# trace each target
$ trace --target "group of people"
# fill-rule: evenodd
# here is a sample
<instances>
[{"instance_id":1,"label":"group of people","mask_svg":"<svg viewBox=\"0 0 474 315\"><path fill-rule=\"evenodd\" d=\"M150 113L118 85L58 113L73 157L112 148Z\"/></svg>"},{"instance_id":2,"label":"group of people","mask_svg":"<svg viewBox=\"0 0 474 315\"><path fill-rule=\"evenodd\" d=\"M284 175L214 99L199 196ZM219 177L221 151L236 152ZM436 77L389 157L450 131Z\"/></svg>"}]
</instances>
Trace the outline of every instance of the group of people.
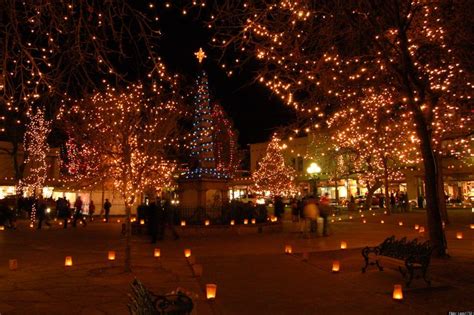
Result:
<instances>
[{"instance_id":1,"label":"group of people","mask_svg":"<svg viewBox=\"0 0 474 315\"><path fill-rule=\"evenodd\" d=\"M63 221L63 228L67 229L69 221L73 227L77 227L77 221L81 222L84 227L87 226L87 218L84 210L85 206L80 195L76 199L72 209L70 201L65 198L67 197L59 197L56 201L56 211L57 217ZM44 199L40 196L34 205L36 210L36 215L38 219L38 229L42 229L43 221L46 226L51 226L50 219L47 209L47 205ZM109 218L110 210L112 205L108 199L106 199L103 207L105 214L105 221L109 223ZM88 205L88 213L89 221L92 221L96 208L92 198Z\"/></svg>"},{"instance_id":2,"label":"group of people","mask_svg":"<svg viewBox=\"0 0 474 315\"><path fill-rule=\"evenodd\" d=\"M328 225L328 218L332 211L330 204L329 194L326 193L318 199L312 195L299 199L294 198L291 202L293 221L300 223L300 231L305 237L309 237L312 234L317 236L318 230L317 220L320 216L323 220L323 227L322 236L329 236Z\"/></svg>"},{"instance_id":3,"label":"group of people","mask_svg":"<svg viewBox=\"0 0 474 315\"><path fill-rule=\"evenodd\" d=\"M165 236L165 230L167 226L173 235L174 239L178 239L179 238L178 234L174 228L174 222L173 213L170 201L166 199L162 201L159 197L155 200L150 201L148 205L141 205L139 213L139 219L143 216L147 224L148 229L148 233L151 239L151 243L155 243L159 240L163 240Z\"/></svg>"},{"instance_id":4,"label":"group of people","mask_svg":"<svg viewBox=\"0 0 474 315\"><path fill-rule=\"evenodd\" d=\"M390 206L393 212L397 211L402 212L408 212L409 210L409 205L408 194L403 192L399 191L395 193L393 191L390 195Z\"/></svg>"}]
</instances>

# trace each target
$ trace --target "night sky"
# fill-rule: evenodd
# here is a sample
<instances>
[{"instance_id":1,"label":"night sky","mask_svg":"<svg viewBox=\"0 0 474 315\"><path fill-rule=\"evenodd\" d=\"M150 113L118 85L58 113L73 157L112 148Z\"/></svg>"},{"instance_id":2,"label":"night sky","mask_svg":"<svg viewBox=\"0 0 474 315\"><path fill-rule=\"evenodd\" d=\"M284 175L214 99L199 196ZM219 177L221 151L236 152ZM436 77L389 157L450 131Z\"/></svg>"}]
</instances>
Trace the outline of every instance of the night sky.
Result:
<instances>
[{"instance_id":1,"label":"night sky","mask_svg":"<svg viewBox=\"0 0 474 315\"><path fill-rule=\"evenodd\" d=\"M221 51L211 48L208 44L212 35L207 29L203 27L202 22L189 16L184 16L173 10L160 16L160 28L162 32L162 38L159 43L161 54L169 70L185 77L187 82L193 83L199 69L194 53L201 47L205 50L208 57L203 63L209 77L209 87L212 101L217 101L222 105L233 121L235 126L239 133L239 142L243 150L247 144L252 143L266 141L277 127L286 124L294 118L293 112L283 104L264 87L252 82L253 74L249 69L242 69L239 74L236 70L233 76L229 77L218 67L218 61Z\"/></svg>"}]
</instances>

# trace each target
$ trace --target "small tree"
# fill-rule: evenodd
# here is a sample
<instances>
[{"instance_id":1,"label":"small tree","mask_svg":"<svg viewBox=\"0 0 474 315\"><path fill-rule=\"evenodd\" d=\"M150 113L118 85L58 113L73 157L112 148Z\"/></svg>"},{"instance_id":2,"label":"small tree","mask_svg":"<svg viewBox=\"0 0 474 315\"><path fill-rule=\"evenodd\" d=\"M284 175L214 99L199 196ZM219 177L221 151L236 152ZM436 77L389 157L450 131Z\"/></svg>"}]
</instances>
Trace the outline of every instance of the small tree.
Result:
<instances>
[{"instance_id":1,"label":"small tree","mask_svg":"<svg viewBox=\"0 0 474 315\"><path fill-rule=\"evenodd\" d=\"M88 174L81 174L82 178L98 177L111 179L123 198L126 214L126 232L125 267L126 271L131 271L131 209L139 193L150 187L157 191L170 183L175 166L174 162L168 160L166 155L167 147L172 142L179 112L177 105L174 100L174 93L167 94L162 85L154 87L154 95L147 95L142 84L134 84L119 92L110 87L104 92L96 94L84 100L76 102L69 111L63 115L72 127L70 131L81 148L80 152L93 159L94 166L85 168L94 171Z\"/></svg>"},{"instance_id":2,"label":"small tree","mask_svg":"<svg viewBox=\"0 0 474 315\"><path fill-rule=\"evenodd\" d=\"M272 197L290 194L295 192L294 180L296 176L294 169L285 165L284 158L281 151L282 147L279 139L275 134L267 147L266 154L265 156L259 164L258 170L252 175L255 185L255 190L262 192L268 191Z\"/></svg>"},{"instance_id":3,"label":"small tree","mask_svg":"<svg viewBox=\"0 0 474 315\"><path fill-rule=\"evenodd\" d=\"M29 175L18 183L18 193L21 194L25 191L34 196L42 195L42 191L47 175L47 162L46 160L49 147L47 139L51 130L51 125L50 121L46 120L44 116L44 112L39 108L34 111L31 107L28 111L27 116L29 120L24 137L24 147L25 163L29 168ZM35 222L36 209L34 204L31 214L31 221Z\"/></svg>"}]
</instances>

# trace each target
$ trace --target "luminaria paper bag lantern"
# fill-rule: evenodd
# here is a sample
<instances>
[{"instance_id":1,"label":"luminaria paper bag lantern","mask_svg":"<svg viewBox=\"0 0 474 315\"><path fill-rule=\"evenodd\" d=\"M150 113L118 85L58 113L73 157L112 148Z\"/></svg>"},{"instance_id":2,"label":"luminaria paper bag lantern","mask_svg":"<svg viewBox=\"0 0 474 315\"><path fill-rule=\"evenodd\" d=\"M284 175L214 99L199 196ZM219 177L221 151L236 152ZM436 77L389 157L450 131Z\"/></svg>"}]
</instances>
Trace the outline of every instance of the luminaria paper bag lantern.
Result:
<instances>
[{"instance_id":1,"label":"luminaria paper bag lantern","mask_svg":"<svg viewBox=\"0 0 474 315\"><path fill-rule=\"evenodd\" d=\"M191 256L191 249L185 249L184 251L184 255L187 259L188 258Z\"/></svg>"},{"instance_id":2,"label":"luminaria paper bag lantern","mask_svg":"<svg viewBox=\"0 0 474 315\"><path fill-rule=\"evenodd\" d=\"M206 284L206 296L208 300L212 300L216 298L217 285L215 284Z\"/></svg>"},{"instance_id":3,"label":"luminaria paper bag lantern","mask_svg":"<svg viewBox=\"0 0 474 315\"><path fill-rule=\"evenodd\" d=\"M13 270L11 271L17 270L18 266L18 264L17 259L10 259L9 262L9 270Z\"/></svg>"},{"instance_id":4,"label":"luminaria paper bag lantern","mask_svg":"<svg viewBox=\"0 0 474 315\"><path fill-rule=\"evenodd\" d=\"M108 254L108 260L110 261L114 261L116 257L115 251L109 251Z\"/></svg>"},{"instance_id":5,"label":"luminaria paper bag lantern","mask_svg":"<svg viewBox=\"0 0 474 315\"><path fill-rule=\"evenodd\" d=\"M65 266L68 267L72 266L73 265L72 256L66 256L65 259Z\"/></svg>"},{"instance_id":6,"label":"luminaria paper bag lantern","mask_svg":"<svg viewBox=\"0 0 474 315\"><path fill-rule=\"evenodd\" d=\"M154 251L154 257L157 258L161 257L161 252L159 248L155 248Z\"/></svg>"},{"instance_id":7,"label":"luminaria paper bag lantern","mask_svg":"<svg viewBox=\"0 0 474 315\"><path fill-rule=\"evenodd\" d=\"M403 299L403 295L402 286L403 285L398 284L394 285L393 294L392 296L394 300L401 300Z\"/></svg>"}]
</instances>

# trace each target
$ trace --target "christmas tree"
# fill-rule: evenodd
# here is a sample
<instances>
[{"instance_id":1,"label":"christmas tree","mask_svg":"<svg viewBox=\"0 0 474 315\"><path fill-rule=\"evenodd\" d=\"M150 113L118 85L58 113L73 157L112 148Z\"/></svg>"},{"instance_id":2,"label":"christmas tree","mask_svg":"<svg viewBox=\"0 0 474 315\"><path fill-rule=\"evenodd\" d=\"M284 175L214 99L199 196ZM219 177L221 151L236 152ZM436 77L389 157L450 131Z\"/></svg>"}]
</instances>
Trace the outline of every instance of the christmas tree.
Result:
<instances>
[{"instance_id":1,"label":"christmas tree","mask_svg":"<svg viewBox=\"0 0 474 315\"><path fill-rule=\"evenodd\" d=\"M255 183L255 190L262 192L269 192L272 197L291 194L296 192L295 186L294 186L295 172L291 167L286 166L281 150L280 140L277 136L273 136L272 141L268 144L265 156L259 164L259 168L252 176Z\"/></svg>"},{"instance_id":2,"label":"christmas tree","mask_svg":"<svg viewBox=\"0 0 474 315\"><path fill-rule=\"evenodd\" d=\"M208 85L208 80L206 72L203 70L196 80L197 91L194 97L194 116L192 138L190 145L191 154L190 155L190 167L184 177L188 179L207 178L211 178L224 179L229 177L227 172L217 169L215 154L215 147L214 138L215 132L211 106ZM206 57L201 48L196 55L200 63Z\"/></svg>"}]
</instances>

